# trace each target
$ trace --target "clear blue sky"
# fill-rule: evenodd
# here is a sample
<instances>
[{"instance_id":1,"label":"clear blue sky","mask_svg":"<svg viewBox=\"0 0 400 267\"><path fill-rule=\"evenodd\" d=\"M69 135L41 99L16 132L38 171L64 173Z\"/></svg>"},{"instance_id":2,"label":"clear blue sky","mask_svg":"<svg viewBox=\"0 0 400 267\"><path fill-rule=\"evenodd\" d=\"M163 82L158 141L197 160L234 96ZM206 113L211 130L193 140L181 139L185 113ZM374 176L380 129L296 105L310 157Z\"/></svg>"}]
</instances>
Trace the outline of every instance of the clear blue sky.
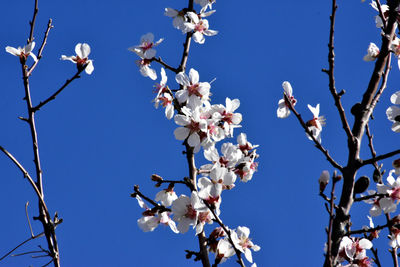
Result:
<instances>
[{"instance_id":1,"label":"clear blue sky","mask_svg":"<svg viewBox=\"0 0 400 267\"><path fill-rule=\"evenodd\" d=\"M65 220L57 229L62 265L78 267L95 266L201 266L185 259L185 249L198 250L198 244L193 231L178 236L163 226L150 233L143 233L135 223L142 211L130 194L135 184L139 184L142 191L153 197L157 192L149 178L154 173L177 180L188 175L180 141L175 140L173 130L178 126L164 118L163 109L155 110L151 102L153 81L141 76L134 62L138 57L126 49L139 43L140 36L152 31L156 38L166 38L157 48L157 54L171 65L178 66L185 36L173 27L171 19L162 15L165 7L184 8L188 1L123 1L70 0L65 2L40 0L35 34L37 42L41 42L48 18L52 18L55 27L51 31L43 57L31 80L33 100L37 103L47 97L75 73L75 65L59 60L62 54L73 55L76 42L85 42L91 45L95 70L91 76L84 74L55 100L36 113L41 156L44 174L45 197L52 213L56 211ZM225 97L239 98L241 102L239 110L243 115L242 130L253 144L259 144L259 170L248 184L239 183L234 190L223 193L221 218L229 227L246 226L250 228L253 242L261 246L261 251L252 254L257 266L322 266L323 248L328 217L322 200L318 195L318 178L322 170L334 171L308 139L293 116L285 120L276 119L277 102L282 96L282 81L291 81L298 102L296 106L305 119L312 117L306 106L321 104L321 114L326 116L327 124L322 133L322 143L339 163L346 163L346 141L328 89L328 78L320 69L327 67L327 53L330 1L258 1L250 4L236 0L218 1L213 7L218 11L209 18L210 28L220 31L217 36L207 38L204 45L192 44L188 65L199 71L201 81L217 80L212 84L212 103L224 103ZM3 5L0 20L0 85L0 144L9 150L32 172L34 167L30 136L27 126L16 117L26 115L23 87L18 59L6 53L3 47L24 45L29 32L28 21L32 18L33 1L26 0L22 3L10 1ZM375 11L366 3L355 1L339 1L336 32L336 68L337 88L347 90L342 99L347 112L359 99L368 82L374 64L361 61L370 42L380 43L380 36L374 22ZM37 202L34 193L15 166L5 156L0 156L0 200L2 213L0 223L0 255L30 236L24 209L25 201L30 201L30 216L37 216ZM390 130L391 123L386 119L385 110L390 104L390 95L399 90L400 72L395 61L386 91L377 107L371 127L375 136L375 149L381 154L398 148L398 136ZM0 266L41 266L46 260L21 256L1 261ZM353 220L355 229L367 224L368 205L354 206ZM36 249L38 244L46 247L45 239L33 242L18 251L23 252ZM167 71L170 87L174 86L174 75ZM358 175L372 175L371 168L365 168ZM178 194L189 194L187 189L176 187ZM41 232L41 225L33 222L35 233ZM386 233L381 233L381 244L387 244ZM232 259L222 266L237 266ZM390 256L384 253L380 256L389 261ZM198 166L204 161L200 152ZM161 67L153 62L158 74ZM369 159L369 154L366 149L362 154ZM207 234L214 228L206 227ZM390 168L390 159L384 167Z\"/></svg>"}]
</instances>

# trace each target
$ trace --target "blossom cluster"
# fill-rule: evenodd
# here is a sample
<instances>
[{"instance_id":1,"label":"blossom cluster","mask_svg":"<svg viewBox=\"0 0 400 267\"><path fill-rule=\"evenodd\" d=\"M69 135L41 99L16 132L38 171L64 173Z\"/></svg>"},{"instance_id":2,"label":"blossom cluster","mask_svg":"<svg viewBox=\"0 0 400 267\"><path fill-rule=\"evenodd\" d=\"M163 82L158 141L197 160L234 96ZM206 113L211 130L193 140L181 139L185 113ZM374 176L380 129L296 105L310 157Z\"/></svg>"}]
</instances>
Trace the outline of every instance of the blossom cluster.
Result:
<instances>
[{"instance_id":1,"label":"blossom cluster","mask_svg":"<svg viewBox=\"0 0 400 267\"><path fill-rule=\"evenodd\" d=\"M366 250L372 248L372 242L365 238L360 239L346 236L344 236L340 242L339 251L339 257L338 262L342 263L346 261L349 263L346 265L339 265L345 267L372 267L372 260L366 256Z\"/></svg>"},{"instance_id":2,"label":"blossom cluster","mask_svg":"<svg viewBox=\"0 0 400 267\"><path fill-rule=\"evenodd\" d=\"M241 127L242 115L236 111L240 105L239 99L226 98L224 104L211 104L211 82L201 81L199 72L192 67L188 72L169 67L159 59L155 58L156 52L154 48L161 43L163 38L154 43L154 36L151 32L141 36L141 44L128 48L141 58L136 62L142 75L157 80L157 71L149 66L154 61L161 63L167 69L161 68L161 80L154 87L155 98L153 100L155 108L164 107L166 119L173 119L178 126L174 131L175 138L197 153L202 149L204 157L211 162L200 167L197 171L201 176L190 186L192 191L190 196L182 194L178 197L174 190L174 182L169 182L168 188L162 190L157 193L155 199L156 206L150 209L138 194L134 194L140 207L144 209L143 215L138 221L139 226L144 232L152 231L160 224L168 225L174 233L186 233L190 228L194 229L196 235L202 233L206 224L212 224L216 222L221 212L220 207L222 199L221 195L223 191L233 189L238 178L243 182L247 182L251 180L258 167L256 149L259 145L254 145L249 142L245 133L240 133L236 139L236 143L226 142L221 145L217 143L227 138L233 138L235 129ZM250 229L244 226L239 226L235 230L223 229L220 225L210 234L207 245L210 251L215 253L216 259L220 263L239 252L243 253L248 261L253 262L251 250L257 251L261 248L255 244L249 239ZM210 30L207 18L216 11L211 9L216 0L195 0L201 7L201 11L197 13L186 9L178 10L170 8L165 8L165 15L173 19L173 26L193 38L194 42L201 44L205 43L205 36L211 36L216 35L218 31ZM174 71L176 85L172 86L167 84L169 80L165 69ZM159 187L164 181L160 176L153 176L153 180L157 182ZM171 90L175 86L179 86L178 90Z\"/></svg>"}]
</instances>

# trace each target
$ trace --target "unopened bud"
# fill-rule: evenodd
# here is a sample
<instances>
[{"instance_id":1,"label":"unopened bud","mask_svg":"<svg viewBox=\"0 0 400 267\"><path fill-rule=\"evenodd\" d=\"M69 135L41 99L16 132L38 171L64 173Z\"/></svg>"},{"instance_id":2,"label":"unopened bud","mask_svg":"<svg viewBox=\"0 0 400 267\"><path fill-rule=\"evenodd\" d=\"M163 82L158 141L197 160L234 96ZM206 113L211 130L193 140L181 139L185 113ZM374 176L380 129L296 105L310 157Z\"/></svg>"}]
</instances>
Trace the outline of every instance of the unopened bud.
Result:
<instances>
[{"instance_id":1,"label":"unopened bud","mask_svg":"<svg viewBox=\"0 0 400 267\"><path fill-rule=\"evenodd\" d=\"M160 176L156 174L152 174L151 179L151 180L156 182L163 181L163 178Z\"/></svg>"},{"instance_id":2,"label":"unopened bud","mask_svg":"<svg viewBox=\"0 0 400 267\"><path fill-rule=\"evenodd\" d=\"M354 191L354 195L362 193L368 189L370 182L370 178L366 176L362 176L355 182Z\"/></svg>"},{"instance_id":3,"label":"unopened bud","mask_svg":"<svg viewBox=\"0 0 400 267\"><path fill-rule=\"evenodd\" d=\"M330 178L330 174L329 173L327 170L324 170L321 174L321 175L318 181L319 182L320 192L321 193L323 193L326 187L329 182Z\"/></svg>"}]
</instances>

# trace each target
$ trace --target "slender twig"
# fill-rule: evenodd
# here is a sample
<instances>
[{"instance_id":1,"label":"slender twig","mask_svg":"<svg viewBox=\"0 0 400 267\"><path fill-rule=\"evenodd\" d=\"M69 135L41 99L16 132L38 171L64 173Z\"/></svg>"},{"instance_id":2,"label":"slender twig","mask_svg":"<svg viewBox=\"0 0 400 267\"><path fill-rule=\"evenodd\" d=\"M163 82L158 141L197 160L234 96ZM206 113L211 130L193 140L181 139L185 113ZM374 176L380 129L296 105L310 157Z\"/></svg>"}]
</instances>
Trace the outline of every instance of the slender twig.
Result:
<instances>
[{"instance_id":1,"label":"slender twig","mask_svg":"<svg viewBox=\"0 0 400 267\"><path fill-rule=\"evenodd\" d=\"M49 262L44 265L43 265L40 267L45 267L51 264L54 260L55 259L51 259Z\"/></svg>"},{"instance_id":2,"label":"slender twig","mask_svg":"<svg viewBox=\"0 0 400 267\"><path fill-rule=\"evenodd\" d=\"M66 80L66 82L53 94L45 100L40 102L38 105L32 108L33 112L35 112L48 103L53 100L56 99L57 95L61 93L73 80L80 78L80 73L86 68L81 68L83 69L78 69L77 73L71 78Z\"/></svg>"},{"instance_id":3,"label":"slender twig","mask_svg":"<svg viewBox=\"0 0 400 267\"><path fill-rule=\"evenodd\" d=\"M336 89L334 72L335 64L334 41L335 25L336 11L337 9L336 0L332 0L332 12L330 16L330 25L329 42L328 46L329 50L328 56L329 68L328 70L322 70L327 73L329 78L329 89L334 99L342 124L342 126L346 133L349 141L353 139L353 135L350 128L347 118L340 99L341 95L338 94Z\"/></svg>"},{"instance_id":4,"label":"slender twig","mask_svg":"<svg viewBox=\"0 0 400 267\"><path fill-rule=\"evenodd\" d=\"M22 242L18 245L3 256L0 259L0 261L7 257L8 256L14 251L20 247L28 242L44 235L44 232L41 233L35 236L29 238Z\"/></svg>"},{"instance_id":5,"label":"slender twig","mask_svg":"<svg viewBox=\"0 0 400 267\"><path fill-rule=\"evenodd\" d=\"M12 257L17 257L30 254L37 253L43 253L43 251L41 250L37 251L30 251L22 253L14 254L10 256ZM47 254L46 256L48 256Z\"/></svg>"},{"instance_id":6,"label":"slender twig","mask_svg":"<svg viewBox=\"0 0 400 267\"><path fill-rule=\"evenodd\" d=\"M370 233L376 231L378 231L384 229L393 225L393 223L389 221L387 224L381 226L377 226L373 228L363 229L350 231L345 234L349 236L356 234Z\"/></svg>"},{"instance_id":7,"label":"slender twig","mask_svg":"<svg viewBox=\"0 0 400 267\"><path fill-rule=\"evenodd\" d=\"M372 158L376 158L376 152L373 145L373 136L370 131L369 125L367 122L366 127L366 134L368 138L368 146L369 146L372 157ZM380 172L380 170L377 162L374 162L373 165L375 169L376 170Z\"/></svg>"},{"instance_id":8,"label":"slender twig","mask_svg":"<svg viewBox=\"0 0 400 267\"><path fill-rule=\"evenodd\" d=\"M11 159L16 166L20 169L23 174L25 178L27 178L32 187L35 191L36 195L38 196L39 200L43 206L47 209L47 207L42 195L37 186L30 175L26 170L13 155L4 148L1 146L0 145L0 150L10 159Z\"/></svg>"},{"instance_id":9,"label":"slender twig","mask_svg":"<svg viewBox=\"0 0 400 267\"><path fill-rule=\"evenodd\" d=\"M166 63L161 59L161 57L156 58L157 57L152 58L151 60L159 63L166 68L176 73L179 73L178 69L174 68Z\"/></svg>"},{"instance_id":10,"label":"slender twig","mask_svg":"<svg viewBox=\"0 0 400 267\"><path fill-rule=\"evenodd\" d=\"M144 199L145 200L150 203L161 212L162 212L166 211L171 212L171 209L167 208L164 206L159 204L150 198L146 196L141 192L140 193L139 187L140 186L136 185L134 187L134 193L130 196L135 198L136 196L137 195Z\"/></svg>"},{"instance_id":11,"label":"slender twig","mask_svg":"<svg viewBox=\"0 0 400 267\"><path fill-rule=\"evenodd\" d=\"M316 139L313 135L311 131L304 121L301 116L295 109L286 95L285 93L284 95L285 101L287 104L290 110L294 113L298 120L301 125L310 138L312 139L315 144L316 147L324 154L326 158L331 164L334 168L341 170L343 170L343 167L339 164L331 157L329 153Z\"/></svg>"},{"instance_id":12,"label":"slender twig","mask_svg":"<svg viewBox=\"0 0 400 267\"><path fill-rule=\"evenodd\" d=\"M370 159L361 161L361 166L364 166L369 164L373 164L373 163L384 159L389 158L398 154L400 154L400 149L384 154L380 155Z\"/></svg>"},{"instance_id":13,"label":"slender twig","mask_svg":"<svg viewBox=\"0 0 400 267\"><path fill-rule=\"evenodd\" d=\"M230 243L232 246L235 252L237 257L237 261L240 266L245 267L244 263L241 256L241 252L240 250L236 248L235 244L232 239L231 234L231 232L225 225L216 213L211 205L205 201L203 201L204 203L207 207L212 213L214 217L215 222L217 222L222 228L226 234Z\"/></svg>"},{"instance_id":14,"label":"slender twig","mask_svg":"<svg viewBox=\"0 0 400 267\"><path fill-rule=\"evenodd\" d=\"M378 198L389 197L389 194L386 193L384 194L375 193L375 194L365 196L356 198L354 198L354 202L359 202L365 200L371 199L374 198Z\"/></svg>"},{"instance_id":15,"label":"slender twig","mask_svg":"<svg viewBox=\"0 0 400 267\"><path fill-rule=\"evenodd\" d=\"M37 15L38 11L38 0L35 0L35 2L33 16L32 20L29 22L30 26L30 30L29 39L28 38L27 43L31 43L34 39L34 29Z\"/></svg>"},{"instance_id":16,"label":"slender twig","mask_svg":"<svg viewBox=\"0 0 400 267\"><path fill-rule=\"evenodd\" d=\"M53 29L52 20L53 19L49 19L46 31L45 32L43 40L38 52L37 59L29 69L27 75L30 77L33 71L36 67L38 63L42 57L43 50L47 42L49 32L52 27Z\"/></svg>"},{"instance_id":17,"label":"slender twig","mask_svg":"<svg viewBox=\"0 0 400 267\"><path fill-rule=\"evenodd\" d=\"M34 236L30 221L28 213L28 209L29 201L28 201L25 206L25 210L27 219L31 234L31 238L32 237Z\"/></svg>"},{"instance_id":18,"label":"slender twig","mask_svg":"<svg viewBox=\"0 0 400 267\"><path fill-rule=\"evenodd\" d=\"M395 267L399 267L398 263L397 248L395 247L388 251L391 253L391 254L394 266ZM391 222L391 218L389 213L385 213L385 217L386 217L387 224L390 224ZM388 229L389 234L392 234L391 229L389 226Z\"/></svg>"}]
</instances>

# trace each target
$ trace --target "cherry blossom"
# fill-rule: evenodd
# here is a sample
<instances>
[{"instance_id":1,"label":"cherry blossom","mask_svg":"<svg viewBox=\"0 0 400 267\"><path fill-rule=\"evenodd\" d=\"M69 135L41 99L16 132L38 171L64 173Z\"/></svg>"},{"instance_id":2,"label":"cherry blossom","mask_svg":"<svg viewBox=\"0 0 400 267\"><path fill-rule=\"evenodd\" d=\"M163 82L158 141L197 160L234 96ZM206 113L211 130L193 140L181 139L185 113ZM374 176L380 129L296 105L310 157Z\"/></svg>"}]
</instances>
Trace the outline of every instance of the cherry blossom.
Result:
<instances>
[{"instance_id":1,"label":"cherry blossom","mask_svg":"<svg viewBox=\"0 0 400 267\"><path fill-rule=\"evenodd\" d=\"M6 52L7 52L15 56L18 56L23 63L26 61L28 56L31 56L35 62L37 61L37 57L36 56L32 51L33 50L35 46L35 42L31 42L22 48L20 47L16 48L9 46L8 46L5 48Z\"/></svg>"},{"instance_id":2,"label":"cherry blossom","mask_svg":"<svg viewBox=\"0 0 400 267\"><path fill-rule=\"evenodd\" d=\"M233 168L240 159L243 156L239 148L231 143L224 143L221 147L222 156L219 155L218 150L214 147L212 147L204 151L204 157L208 160L213 162L214 163L218 163L220 166L228 168Z\"/></svg>"},{"instance_id":3,"label":"cherry blossom","mask_svg":"<svg viewBox=\"0 0 400 267\"><path fill-rule=\"evenodd\" d=\"M155 70L151 68L150 67L151 60L142 58L142 59L135 61L136 64L139 68L140 72L144 77L148 77L152 79L152 80L156 80L157 79L157 75Z\"/></svg>"},{"instance_id":4,"label":"cherry blossom","mask_svg":"<svg viewBox=\"0 0 400 267\"><path fill-rule=\"evenodd\" d=\"M164 40L163 38L159 39L156 43L153 42L154 38L154 36L152 33L148 33L144 35L141 38L140 44L129 48L127 49L135 53L140 57L146 59L152 59L156 54L156 50L153 48L157 46Z\"/></svg>"},{"instance_id":5,"label":"cherry blossom","mask_svg":"<svg viewBox=\"0 0 400 267\"><path fill-rule=\"evenodd\" d=\"M400 107L398 106L400 103L400 91L398 91L392 95L390 99L392 104L394 104L397 106L390 106L386 111L387 119L393 122L393 124L391 128L394 132L400 132Z\"/></svg>"},{"instance_id":6,"label":"cherry blossom","mask_svg":"<svg viewBox=\"0 0 400 267\"><path fill-rule=\"evenodd\" d=\"M155 102L155 109L156 107L157 109L160 104L165 108L165 115L167 119L171 119L173 117L174 113L173 99L169 91L168 86L166 86L167 78L164 68L161 68L161 79L160 84L155 85L155 90L157 93L157 95L153 101Z\"/></svg>"},{"instance_id":7,"label":"cherry blossom","mask_svg":"<svg viewBox=\"0 0 400 267\"><path fill-rule=\"evenodd\" d=\"M367 53L363 58L364 61L374 61L379 55L380 51L378 47L373 43L371 42L368 47L367 52Z\"/></svg>"},{"instance_id":8,"label":"cherry blossom","mask_svg":"<svg viewBox=\"0 0 400 267\"><path fill-rule=\"evenodd\" d=\"M277 116L279 118L287 118L290 114L290 110L287 103L286 104L285 98L281 98L278 103ZM282 82L282 86L284 90L284 94L290 101L293 107L295 105L297 101L292 95L293 91L291 84L287 81Z\"/></svg>"},{"instance_id":9,"label":"cherry blossom","mask_svg":"<svg viewBox=\"0 0 400 267\"><path fill-rule=\"evenodd\" d=\"M216 0L195 0L194 2L200 5L202 8L203 9L207 8L207 7L211 9L212 8L212 4L216 2Z\"/></svg>"},{"instance_id":10,"label":"cherry blossom","mask_svg":"<svg viewBox=\"0 0 400 267\"><path fill-rule=\"evenodd\" d=\"M188 230L190 225L193 225L193 228L196 228L196 234L201 233L205 222L211 223L212 221L208 209L201 200L197 194L197 192L192 192L191 198L184 195L182 195L172 203L172 211L174 215L173 220L179 223L177 228L180 233L186 233Z\"/></svg>"},{"instance_id":11,"label":"cherry blossom","mask_svg":"<svg viewBox=\"0 0 400 267\"><path fill-rule=\"evenodd\" d=\"M252 263L253 262L251 249L252 250L256 252L260 250L259 246L254 244L249 237L250 231L250 229L244 226L238 226L236 230L231 232L231 236L236 248L243 252L247 260Z\"/></svg>"},{"instance_id":12,"label":"cherry blossom","mask_svg":"<svg viewBox=\"0 0 400 267\"><path fill-rule=\"evenodd\" d=\"M173 18L173 25L176 29L183 30L185 29L185 24L184 26L185 20L185 12L183 11L179 11L175 9L171 8L165 8L165 12L164 15L169 17Z\"/></svg>"},{"instance_id":13,"label":"cherry blossom","mask_svg":"<svg viewBox=\"0 0 400 267\"><path fill-rule=\"evenodd\" d=\"M389 240L390 238L389 245L393 248L399 248L400 246L400 230L396 228L392 228L391 231L391 235L389 235Z\"/></svg>"},{"instance_id":14,"label":"cherry blossom","mask_svg":"<svg viewBox=\"0 0 400 267\"><path fill-rule=\"evenodd\" d=\"M217 163L211 170L209 175L211 179L203 177L198 180L198 186L200 190L199 193L199 197L206 201L210 204L214 204L218 203L221 194L223 189L232 188L234 183L236 179L236 176L233 171L228 171L228 169L219 166Z\"/></svg>"},{"instance_id":15,"label":"cherry blossom","mask_svg":"<svg viewBox=\"0 0 400 267\"><path fill-rule=\"evenodd\" d=\"M93 71L94 70L93 61L89 59L88 60L89 53L90 55L91 50L90 46L86 43L79 43L75 46L75 50L76 56L70 56L68 57L64 55L61 56L61 60L68 60L72 62L77 64L78 71L84 68L86 73L90 75Z\"/></svg>"},{"instance_id":16,"label":"cherry blossom","mask_svg":"<svg viewBox=\"0 0 400 267\"><path fill-rule=\"evenodd\" d=\"M175 138L178 140L187 140L188 145L192 147L197 147L200 143L201 139L200 138L200 133L207 133L207 124L206 120L201 118L201 113L198 107L193 112L187 108L183 106L182 111L183 114L179 114L175 115L174 119L177 124L184 127L178 127L174 132Z\"/></svg>"},{"instance_id":17,"label":"cherry blossom","mask_svg":"<svg viewBox=\"0 0 400 267\"><path fill-rule=\"evenodd\" d=\"M244 133L240 133L237 138L238 146L238 147L242 152L244 155L248 155L250 151L258 147L260 145L252 145L247 139L247 135Z\"/></svg>"},{"instance_id":18,"label":"cherry blossom","mask_svg":"<svg viewBox=\"0 0 400 267\"><path fill-rule=\"evenodd\" d=\"M220 263L222 263L226 261L226 260L234 255L235 255L235 251L230 243L230 242L225 239L220 239L218 242L217 248L216 251L216 259L218 259Z\"/></svg>"},{"instance_id":19,"label":"cherry blossom","mask_svg":"<svg viewBox=\"0 0 400 267\"><path fill-rule=\"evenodd\" d=\"M378 28L382 28L384 25L382 19L379 14L375 16L376 27ZM385 20L386 20L388 16L389 6L385 4L381 5L382 12ZM379 13L379 10L377 4L375 0L372 0L370 4L371 7Z\"/></svg>"},{"instance_id":20,"label":"cherry blossom","mask_svg":"<svg viewBox=\"0 0 400 267\"><path fill-rule=\"evenodd\" d=\"M213 105L213 118L221 122L226 136L232 137L234 128L238 128L242 126L239 125L242 120L242 114L240 113L234 113L236 110L240 105L240 101L239 99L235 99L231 100L231 99L227 97L225 101L226 105L224 106L220 104L216 105Z\"/></svg>"},{"instance_id":21,"label":"cherry blossom","mask_svg":"<svg viewBox=\"0 0 400 267\"><path fill-rule=\"evenodd\" d=\"M167 207L172 205L172 202L177 199L177 196L173 189L173 187L171 188L169 188L162 190L156 194L155 202L156 201L162 202L161 203L161 204Z\"/></svg>"},{"instance_id":22,"label":"cherry blossom","mask_svg":"<svg viewBox=\"0 0 400 267\"><path fill-rule=\"evenodd\" d=\"M182 72L178 73L175 78L177 83L183 86L183 89L176 92L175 96L179 103L184 103L188 102L188 105L193 108L199 106L204 101L208 100L210 92L210 84L207 82L199 82L199 74L195 69L191 68L189 72L189 76Z\"/></svg>"},{"instance_id":23,"label":"cherry blossom","mask_svg":"<svg viewBox=\"0 0 400 267\"><path fill-rule=\"evenodd\" d=\"M321 143L321 136L322 126L325 125L325 119L323 116L319 116L320 109L320 105L318 103L316 107L312 107L311 105L308 105L309 110L311 111L313 115L313 119L309 120L306 124L309 128L309 129L312 133L313 137L320 143ZM309 139L312 140L310 136L309 135Z\"/></svg>"},{"instance_id":24,"label":"cherry blossom","mask_svg":"<svg viewBox=\"0 0 400 267\"><path fill-rule=\"evenodd\" d=\"M185 15L190 19L190 22L186 22L184 23L185 27L184 32L188 32L193 31L193 40L199 44L203 44L205 41L204 35L209 36L213 36L217 34L218 32L214 30L210 30L208 20L204 19L200 19L198 15L193 12L189 12Z\"/></svg>"},{"instance_id":25,"label":"cherry blossom","mask_svg":"<svg viewBox=\"0 0 400 267\"><path fill-rule=\"evenodd\" d=\"M366 255L366 250L371 249L373 245L371 241L365 238L360 239L346 236L344 236L340 242L339 251L339 261L342 262L347 261L350 263L354 263L361 267L372 266L367 256Z\"/></svg>"}]
</instances>

